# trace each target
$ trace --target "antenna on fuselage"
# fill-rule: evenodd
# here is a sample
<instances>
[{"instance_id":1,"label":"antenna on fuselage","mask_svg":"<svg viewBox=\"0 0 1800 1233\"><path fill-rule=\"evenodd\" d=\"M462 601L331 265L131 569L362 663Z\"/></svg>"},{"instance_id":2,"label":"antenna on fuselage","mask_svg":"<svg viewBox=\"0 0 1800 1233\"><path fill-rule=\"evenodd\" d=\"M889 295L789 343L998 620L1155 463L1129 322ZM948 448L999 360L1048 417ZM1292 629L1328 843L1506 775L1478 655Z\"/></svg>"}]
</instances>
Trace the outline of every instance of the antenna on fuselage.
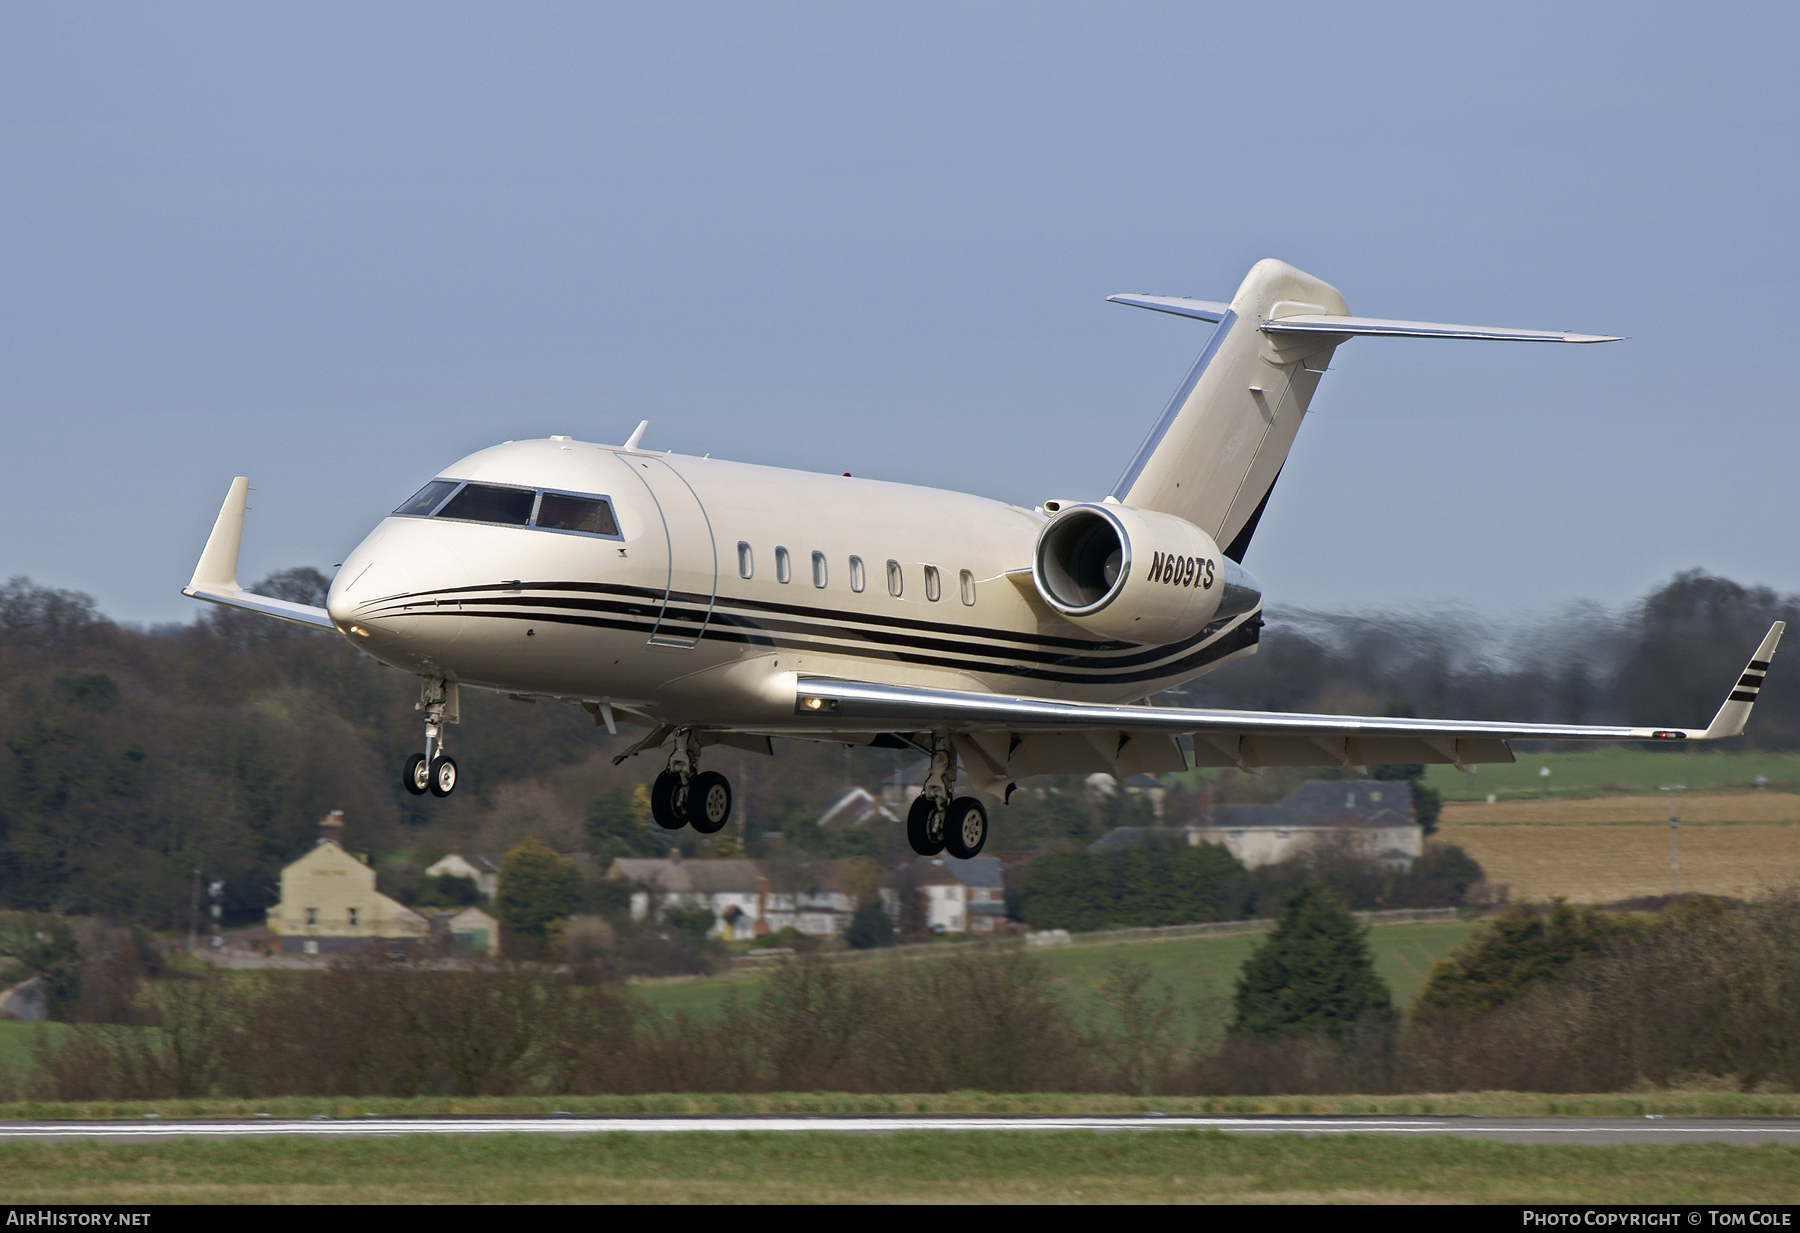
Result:
<instances>
[{"instance_id":1,"label":"antenna on fuselage","mask_svg":"<svg viewBox=\"0 0 1800 1233\"><path fill-rule=\"evenodd\" d=\"M642 420L624 444L622 448L627 451L634 451L638 449L642 438L648 426L648 420Z\"/></svg>"}]
</instances>

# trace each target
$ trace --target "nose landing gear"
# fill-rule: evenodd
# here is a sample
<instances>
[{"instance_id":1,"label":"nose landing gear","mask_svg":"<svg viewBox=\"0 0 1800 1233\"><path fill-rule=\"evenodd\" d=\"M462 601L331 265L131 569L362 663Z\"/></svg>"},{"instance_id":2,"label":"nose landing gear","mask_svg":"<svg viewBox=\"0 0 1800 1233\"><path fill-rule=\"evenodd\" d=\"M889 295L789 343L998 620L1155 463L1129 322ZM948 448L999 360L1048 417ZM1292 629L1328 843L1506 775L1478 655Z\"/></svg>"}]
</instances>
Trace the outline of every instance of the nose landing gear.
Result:
<instances>
[{"instance_id":1,"label":"nose landing gear","mask_svg":"<svg viewBox=\"0 0 1800 1233\"><path fill-rule=\"evenodd\" d=\"M728 778L717 772L698 772L699 736L692 728L677 730L668 766L654 781L651 792L652 818L663 829L676 830L691 824L698 833L714 834L730 821L732 794Z\"/></svg>"},{"instance_id":2,"label":"nose landing gear","mask_svg":"<svg viewBox=\"0 0 1800 1233\"><path fill-rule=\"evenodd\" d=\"M457 683L440 678L425 678L422 684L421 700L416 709L425 713L425 753L414 753L406 762L402 777L403 786L412 795L424 795L427 791L440 798L448 796L456 786L458 774L456 762L443 752L443 725L460 721Z\"/></svg>"}]
</instances>

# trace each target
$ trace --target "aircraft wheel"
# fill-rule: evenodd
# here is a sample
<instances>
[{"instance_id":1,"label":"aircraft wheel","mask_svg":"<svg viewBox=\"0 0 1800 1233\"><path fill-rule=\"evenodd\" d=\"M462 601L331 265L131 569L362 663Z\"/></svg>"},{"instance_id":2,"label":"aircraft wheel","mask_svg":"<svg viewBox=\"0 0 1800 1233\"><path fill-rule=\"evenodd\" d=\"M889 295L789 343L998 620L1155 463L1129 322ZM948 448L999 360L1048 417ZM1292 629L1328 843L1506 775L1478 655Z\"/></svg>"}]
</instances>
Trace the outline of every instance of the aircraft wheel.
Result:
<instances>
[{"instance_id":1,"label":"aircraft wheel","mask_svg":"<svg viewBox=\"0 0 1800 1233\"><path fill-rule=\"evenodd\" d=\"M457 784L457 766L453 759L446 756L439 756L429 763L429 789L432 794L440 798L449 796Z\"/></svg>"},{"instance_id":2,"label":"aircraft wheel","mask_svg":"<svg viewBox=\"0 0 1800 1233\"><path fill-rule=\"evenodd\" d=\"M946 811L940 809L931 798L921 795L911 805L907 819L907 834L910 845L917 854L924 856L934 856L943 851L946 845L944 832Z\"/></svg>"},{"instance_id":3,"label":"aircraft wheel","mask_svg":"<svg viewBox=\"0 0 1800 1233\"><path fill-rule=\"evenodd\" d=\"M690 788L683 784L680 774L665 769L654 781L650 794L653 820L664 829L677 830L687 825Z\"/></svg>"},{"instance_id":4,"label":"aircraft wheel","mask_svg":"<svg viewBox=\"0 0 1800 1233\"><path fill-rule=\"evenodd\" d=\"M429 766L424 754L415 753L408 760L403 771L403 785L411 795L422 795L426 793L430 784Z\"/></svg>"},{"instance_id":5,"label":"aircraft wheel","mask_svg":"<svg viewBox=\"0 0 1800 1233\"><path fill-rule=\"evenodd\" d=\"M729 821L732 803L732 794L728 779L719 772L704 772L695 776L689 789L688 804L689 821L696 831L703 834L712 834L722 829Z\"/></svg>"},{"instance_id":6,"label":"aircraft wheel","mask_svg":"<svg viewBox=\"0 0 1800 1233\"><path fill-rule=\"evenodd\" d=\"M988 821L985 809L978 799L971 797L956 798L949 807L944 825L944 846L951 856L961 859L972 859L981 852L988 834Z\"/></svg>"}]
</instances>

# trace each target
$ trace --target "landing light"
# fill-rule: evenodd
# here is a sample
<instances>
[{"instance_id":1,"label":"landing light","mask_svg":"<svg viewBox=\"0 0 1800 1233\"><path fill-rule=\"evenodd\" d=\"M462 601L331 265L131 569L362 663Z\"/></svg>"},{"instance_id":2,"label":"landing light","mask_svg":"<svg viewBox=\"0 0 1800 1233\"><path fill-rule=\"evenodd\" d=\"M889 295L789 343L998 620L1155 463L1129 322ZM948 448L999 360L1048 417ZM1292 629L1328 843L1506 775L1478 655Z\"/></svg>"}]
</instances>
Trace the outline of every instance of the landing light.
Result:
<instances>
[{"instance_id":1,"label":"landing light","mask_svg":"<svg viewBox=\"0 0 1800 1233\"><path fill-rule=\"evenodd\" d=\"M834 711L838 708L836 701L815 697L802 698L801 706L805 710L811 712Z\"/></svg>"}]
</instances>

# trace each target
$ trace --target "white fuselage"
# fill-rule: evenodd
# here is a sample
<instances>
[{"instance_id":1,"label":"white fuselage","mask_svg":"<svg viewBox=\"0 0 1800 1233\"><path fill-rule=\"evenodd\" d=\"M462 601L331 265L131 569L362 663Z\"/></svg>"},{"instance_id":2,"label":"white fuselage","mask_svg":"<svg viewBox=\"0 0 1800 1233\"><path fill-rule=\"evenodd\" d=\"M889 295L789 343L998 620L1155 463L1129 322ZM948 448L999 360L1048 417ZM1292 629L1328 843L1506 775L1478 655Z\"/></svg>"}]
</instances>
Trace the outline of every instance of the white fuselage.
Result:
<instances>
[{"instance_id":1,"label":"white fuselage","mask_svg":"<svg viewBox=\"0 0 1800 1233\"><path fill-rule=\"evenodd\" d=\"M1111 704L1145 698L1254 648L1257 622L1249 618L1159 647L1108 640L1074 626L1042 603L1031 581L1032 552L1047 515L987 499L933 489L553 439L509 443L476 453L442 472L442 479L607 499L617 523L614 536L415 515L388 517L345 561L330 590L327 607L335 626L372 657L407 671L509 693L603 703L662 722L776 729L794 726L796 680L814 676Z\"/></svg>"}]
</instances>

